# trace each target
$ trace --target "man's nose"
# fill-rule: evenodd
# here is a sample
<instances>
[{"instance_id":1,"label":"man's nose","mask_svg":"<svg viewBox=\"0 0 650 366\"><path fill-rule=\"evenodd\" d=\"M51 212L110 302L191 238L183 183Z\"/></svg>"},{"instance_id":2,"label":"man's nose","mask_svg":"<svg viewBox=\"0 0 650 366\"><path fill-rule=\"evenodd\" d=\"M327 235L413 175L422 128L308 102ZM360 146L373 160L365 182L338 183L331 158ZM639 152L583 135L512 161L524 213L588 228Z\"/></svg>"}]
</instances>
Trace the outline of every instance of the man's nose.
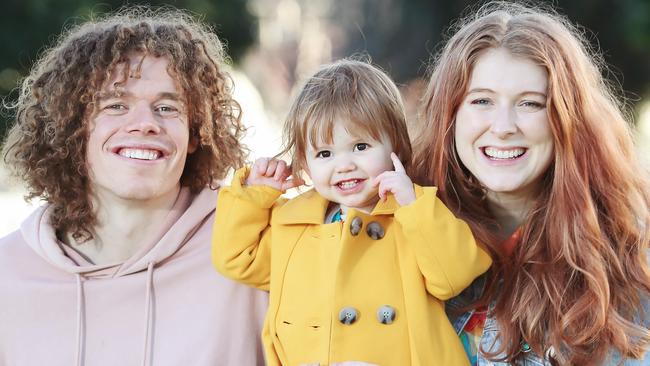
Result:
<instances>
[{"instance_id":1,"label":"man's nose","mask_svg":"<svg viewBox=\"0 0 650 366\"><path fill-rule=\"evenodd\" d=\"M494 134L500 138L505 138L511 135L516 133L518 128L517 123L517 116L515 112L512 107L508 106L499 106L490 117L491 118L490 125L490 131Z\"/></svg>"},{"instance_id":2,"label":"man's nose","mask_svg":"<svg viewBox=\"0 0 650 366\"><path fill-rule=\"evenodd\" d=\"M138 103L133 106L131 115L129 116L130 120L128 126L128 132L138 132L147 135L160 133L160 125L155 113L147 103Z\"/></svg>"}]
</instances>

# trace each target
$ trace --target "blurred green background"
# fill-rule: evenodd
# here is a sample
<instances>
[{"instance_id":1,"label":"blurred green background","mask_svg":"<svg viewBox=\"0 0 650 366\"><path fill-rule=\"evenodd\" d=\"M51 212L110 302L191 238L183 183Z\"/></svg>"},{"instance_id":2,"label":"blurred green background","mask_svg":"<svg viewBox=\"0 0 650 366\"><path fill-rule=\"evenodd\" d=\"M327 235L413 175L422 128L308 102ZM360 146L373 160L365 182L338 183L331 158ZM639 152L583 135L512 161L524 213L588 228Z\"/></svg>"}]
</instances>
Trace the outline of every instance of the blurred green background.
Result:
<instances>
[{"instance_id":1,"label":"blurred green background","mask_svg":"<svg viewBox=\"0 0 650 366\"><path fill-rule=\"evenodd\" d=\"M128 1L129 4L169 5L189 10L212 25L227 45L235 66L252 75L251 80L257 86L267 109L279 119L295 81L321 63L357 52L367 53L399 82L405 85L425 75L427 59L438 47L443 31L469 6L477 6L478 1L390 0L179 0L175 1ZM650 94L650 0L566 0L553 2L558 10L583 26L590 41L602 50L613 72L607 76L620 81L629 101L635 105ZM61 30L83 20L118 8L127 2L119 0L5 0L0 15L0 35L2 50L0 57L0 93L8 103L15 98L17 84L27 72L39 53L54 41ZM1 135L11 121L11 113L5 110L0 125ZM279 72L282 80L270 75L264 76L261 72Z\"/></svg>"}]
</instances>

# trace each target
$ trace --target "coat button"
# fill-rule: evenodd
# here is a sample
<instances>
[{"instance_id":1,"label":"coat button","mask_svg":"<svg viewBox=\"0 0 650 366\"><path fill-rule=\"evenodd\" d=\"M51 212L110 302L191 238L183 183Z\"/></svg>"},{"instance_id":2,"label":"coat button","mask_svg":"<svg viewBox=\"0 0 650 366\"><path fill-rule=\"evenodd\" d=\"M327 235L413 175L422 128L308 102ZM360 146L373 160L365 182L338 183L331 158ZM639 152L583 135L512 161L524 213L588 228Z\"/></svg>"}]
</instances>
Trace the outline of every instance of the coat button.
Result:
<instances>
[{"instance_id":1,"label":"coat button","mask_svg":"<svg viewBox=\"0 0 650 366\"><path fill-rule=\"evenodd\" d=\"M385 305L380 307L377 313L377 318L380 323L385 324L390 324L394 321L396 314L395 309L388 305Z\"/></svg>"},{"instance_id":2,"label":"coat button","mask_svg":"<svg viewBox=\"0 0 650 366\"><path fill-rule=\"evenodd\" d=\"M363 220L359 217L354 217L351 222L350 225L350 231L352 236L357 236L361 230L363 225Z\"/></svg>"},{"instance_id":3,"label":"coat button","mask_svg":"<svg viewBox=\"0 0 650 366\"><path fill-rule=\"evenodd\" d=\"M367 231L368 236L374 240L378 240L383 238L385 234L383 227L377 222L373 221L373 222L368 223L366 231Z\"/></svg>"},{"instance_id":4,"label":"coat button","mask_svg":"<svg viewBox=\"0 0 650 366\"><path fill-rule=\"evenodd\" d=\"M354 323L357 319L358 315L358 313L356 309L351 307L345 307L340 311L339 316L339 321L343 324L349 325Z\"/></svg>"}]
</instances>

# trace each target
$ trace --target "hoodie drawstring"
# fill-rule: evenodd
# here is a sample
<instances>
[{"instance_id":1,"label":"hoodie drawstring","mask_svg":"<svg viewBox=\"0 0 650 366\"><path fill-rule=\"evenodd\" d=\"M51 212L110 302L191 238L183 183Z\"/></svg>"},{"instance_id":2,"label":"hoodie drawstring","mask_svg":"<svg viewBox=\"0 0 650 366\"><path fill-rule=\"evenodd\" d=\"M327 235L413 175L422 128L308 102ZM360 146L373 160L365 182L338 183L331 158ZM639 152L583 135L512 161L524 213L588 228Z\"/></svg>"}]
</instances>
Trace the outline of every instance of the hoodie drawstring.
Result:
<instances>
[{"instance_id":1,"label":"hoodie drawstring","mask_svg":"<svg viewBox=\"0 0 650 366\"><path fill-rule=\"evenodd\" d=\"M143 347L143 351L142 366L151 365L150 349L152 341L152 333L153 306L153 276L154 262L149 262L147 269L145 315L145 327ZM76 321L77 325L76 330L76 359L75 366L83 366L84 350L84 346L83 342L85 330L85 300L83 284L83 276L77 273L76 276L76 292L77 298L76 311L77 317Z\"/></svg>"},{"instance_id":2,"label":"hoodie drawstring","mask_svg":"<svg viewBox=\"0 0 650 366\"><path fill-rule=\"evenodd\" d=\"M153 316L153 302L152 298L153 286L153 274L154 262L149 262L147 269L146 299L145 308L145 327L143 357L142 362L142 366L147 366L147 360L150 360L149 365L151 365L150 351L152 334L151 327L152 320Z\"/></svg>"},{"instance_id":3,"label":"hoodie drawstring","mask_svg":"<svg viewBox=\"0 0 650 366\"><path fill-rule=\"evenodd\" d=\"M83 285L82 276L77 273L76 276L76 284L77 304L76 308L77 312L77 327L76 331L77 335L76 340L76 359L75 366L82 366L83 354L83 344L82 342L85 325L84 323L85 319L85 307Z\"/></svg>"}]
</instances>

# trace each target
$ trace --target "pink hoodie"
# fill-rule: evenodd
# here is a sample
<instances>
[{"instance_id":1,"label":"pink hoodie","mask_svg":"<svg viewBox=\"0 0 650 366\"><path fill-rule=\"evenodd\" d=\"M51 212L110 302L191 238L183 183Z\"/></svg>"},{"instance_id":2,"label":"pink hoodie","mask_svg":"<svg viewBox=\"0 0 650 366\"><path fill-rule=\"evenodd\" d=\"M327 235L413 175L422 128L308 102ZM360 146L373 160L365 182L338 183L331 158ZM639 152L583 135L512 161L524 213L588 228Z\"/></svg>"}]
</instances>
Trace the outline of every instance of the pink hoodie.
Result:
<instances>
[{"instance_id":1,"label":"pink hoodie","mask_svg":"<svg viewBox=\"0 0 650 366\"><path fill-rule=\"evenodd\" d=\"M123 263L100 266L91 264L58 241L52 228L48 223L49 211L47 206L36 211L22 224L21 229L0 240L0 366L68 366L193 365L260 365L264 364L260 340L261 328L267 304L266 294L235 283L223 277L213 269L210 260L210 243L216 196L216 192L206 189L194 198L184 188L168 217L166 228L137 254Z\"/></svg>"}]
</instances>

